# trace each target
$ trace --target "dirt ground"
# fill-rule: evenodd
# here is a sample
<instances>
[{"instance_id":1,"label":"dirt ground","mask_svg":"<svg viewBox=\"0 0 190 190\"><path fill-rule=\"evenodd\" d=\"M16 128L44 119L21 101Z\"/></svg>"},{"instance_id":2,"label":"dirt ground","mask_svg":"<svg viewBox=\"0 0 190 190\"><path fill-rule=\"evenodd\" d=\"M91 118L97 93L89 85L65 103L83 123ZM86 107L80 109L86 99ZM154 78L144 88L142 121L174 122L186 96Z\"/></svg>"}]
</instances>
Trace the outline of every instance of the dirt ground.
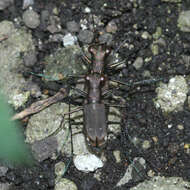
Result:
<instances>
[{"instance_id":1,"label":"dirt ground","mask_svg":"<svg viewBox=\"0 0 190 190\"><path fill-rule=\"evenodd\" d=\"M121 113L122 123L121 121L122 133L113 140L108 140L105 150L104 149L107 160L103 168L99 169L99 181L93 177L93 173L84 173L76 169L72 163L64 177L73 181L79 189L85 190L90 189L129 189L135 186L139 183L150 177L150 172L155 176L173 176L182 177L186 180L190 180L190 162L189 155L183 146L190 143L190 114L187 102L186 102L182 111L168 114L163 114L161 110L156 108L153 101L156 96L155 89L158 83L138 87L132 89L126 88L118 90L117 95L122 97L126 102L126 109L122 109ZM52 0L44 1L36 0L33 9L40 14L43 9L52 11L52 7L56 6L60 10L58 16L61 20L62 29L66 28L65 22L74 21L78 23L82 19L87 19L89 24L93 24L89 17L84 11L85 7L89 7L92 15L98 16L103 24L97 30L102 30L110 21L114 21L117 27L117 31L111 34L113 38L111 45L113 50L118 48L124 41L128 44L132 44L132 47L121 46L117 52L126 65L125 68L111 72L114 78L127 82L131 81L135 82L147 79L145 75L147 70L152 78L161 78L166 81L176 75L189 75L190 68L190 64L185 64L182 59L182 55L189 56L190 38L188 33L181 32L177 26L177 21L179 13L190 8L190 2L185 0L181 3L168 3L157 0L138 0L134 1L122 0L98 0L94 1L84 0ZM61 160L66 161L70 158L64 158L60 156L55 160L48 159L40 163L32 169L9 169L7 175L0 178L1 183L7 182L15 184L13 189L49 190L54 189L54 165ZM115 187L118 182L124 175L128 166L135 157L142 157L146 162L146 169L140 168L136 177L120 187ZM21 0L17 0L14 4L4 10L0 11L0 21L7 20L13 21L15 17L22 17L23 12ZM162 31L162 36L164 36L164 44L159 44L159 50L156 55L151 51L152 37L145 39L141 37L145 30L151 36L156 33L159 26ZM38 56L38 62L43 62L43 58L47 55L55 51L57 47L63 46L58 42L50 42L43 45L41 50L37 46ZM38 27L31 30L34 39L41 39L42 43L47 42L50 32L44 31L43 27ZM151 61L144 61L143 65L138 69L134 68L133 64L137 57L145 58L150 58ZM135 138L140 139L140 142L148 141L151 146L147 149L143 149L140 143L136 145L130 140ZM121 162L116 163L113 154L113 150L119 150L121 154ZM40 73L44 67L38 68L32 67L33 71ZM183 130L178 130L179 126L183 126ZM31 100L29 104L36 100ZM107 4L106 8L103 4Z\"/></svg>"}]
</instances>

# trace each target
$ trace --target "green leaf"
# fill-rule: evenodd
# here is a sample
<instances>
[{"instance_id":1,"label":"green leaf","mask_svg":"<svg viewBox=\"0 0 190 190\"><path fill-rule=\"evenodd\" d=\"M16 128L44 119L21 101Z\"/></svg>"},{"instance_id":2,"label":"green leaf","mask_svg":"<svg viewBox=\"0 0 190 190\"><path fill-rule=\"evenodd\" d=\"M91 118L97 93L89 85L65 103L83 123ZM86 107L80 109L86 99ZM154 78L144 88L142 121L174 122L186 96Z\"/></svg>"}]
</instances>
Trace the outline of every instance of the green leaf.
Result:
<instances>
[{"instance_id":1,"label":"green leaf","mask_svg":"<svg viewBox=\"0 0 190 190\"><path fill-rule=\"evenodd\" d=\"M30 152L29 149L24 141L24 137L18 127L18 123L16 121L12 121L11 118L13 114L12 113L11 109L3 98L1 93L0 95L0 160L6 163L22 165L29 165L29 166L33 165L33 160Z\"/></svg>"}]
</instances>

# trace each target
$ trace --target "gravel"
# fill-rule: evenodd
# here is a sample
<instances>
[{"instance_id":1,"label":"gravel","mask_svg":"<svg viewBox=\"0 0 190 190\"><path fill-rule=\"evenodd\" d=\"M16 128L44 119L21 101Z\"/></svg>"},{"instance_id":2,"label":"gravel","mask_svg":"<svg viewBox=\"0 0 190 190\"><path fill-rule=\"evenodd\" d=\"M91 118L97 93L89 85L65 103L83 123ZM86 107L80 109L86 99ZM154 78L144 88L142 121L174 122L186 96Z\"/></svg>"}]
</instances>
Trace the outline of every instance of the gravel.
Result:
<instances>
[{"instance_id":1,"label":"gravel","mask_svg":"<svg viewBox=\"0 0 190 190\"><path fill-rule=\"evenodd\" d=\"M29 9L30 10L26 10L23 14L23 21L27 27L32 28L30 29L34 29L37 28L40 24L40 17L37 12L34 11Z\"/></svg>"},{"instance_id":2,"label":"gravel","mask_svg":"<svg viewBox=\"0 0 190 190\"><path fill-rule=\"evenodd\" d=\"M0 10L3 10L10 6L12 3L13 5L14 0L0 0Z\"/></svg>"},{"instance_id":3,"label":"gravel","mask_svg":"<svg viewBox=\"0 0 190 190\"><path fill-rule=\"evenodd\" d=\"M189 10L187 11L182 11L179 15L178 22L178 26L181 31L186 32L190 32L190 11Z\"/></svg>"},{"instance_id":4,"label":"gravel","mask_svg":"<svg viewBox=\"0 0 190 190\"><path fill-rule=\"evenodd\" d=\"M88 44L92 43L92 41L94 37L94 36L93 32L92 32L88 30L81 30L79 33L78 37L79 41L83 42L84 43Z\"/></svg>"}]
</instances>

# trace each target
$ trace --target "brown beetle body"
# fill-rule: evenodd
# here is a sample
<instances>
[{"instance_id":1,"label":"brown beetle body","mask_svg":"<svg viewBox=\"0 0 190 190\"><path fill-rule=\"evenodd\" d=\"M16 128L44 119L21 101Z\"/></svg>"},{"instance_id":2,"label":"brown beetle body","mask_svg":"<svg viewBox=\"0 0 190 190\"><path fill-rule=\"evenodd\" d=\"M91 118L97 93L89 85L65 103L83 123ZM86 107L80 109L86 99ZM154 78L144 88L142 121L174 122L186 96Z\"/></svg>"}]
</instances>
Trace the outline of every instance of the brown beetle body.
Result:
<instances>
[{"instance_id":1,"label":"brown beetle body","mask_svg":"<svg viewBox=\"0 0 190 190\"><path fill-rule=\"evenodd\" d=\"M89 75L86 76L86 83L87 95L85 103L83 108L84 112L84 119L85 131L88 138L92 146L99 147L100 147L105 144L105 139L107 136L107 118L106 109L104 104L102 101L102 94L105 89L107 85L107 77L103 74L104 72L106 59L107 57L110 53L110 48L103 44L96 44L89 47L89 52L91 53L92 57L92 70L91 70Z\"/></svg>"},{"instance_id":2,"label":"brown beetle body","mask_svg":"<svg viewBox=\"0 0 190 190\"><path fill-rule=\"evenodd\" d=\"M85 127L85 131L89 140L90 140L91 145L96 147L100 147L105 144L105 139L107 136L107 121L105 105L104 104L94 103L90 103L92 104L88 104L84 105L84 117Z\"/></svg>"}]
</instances>

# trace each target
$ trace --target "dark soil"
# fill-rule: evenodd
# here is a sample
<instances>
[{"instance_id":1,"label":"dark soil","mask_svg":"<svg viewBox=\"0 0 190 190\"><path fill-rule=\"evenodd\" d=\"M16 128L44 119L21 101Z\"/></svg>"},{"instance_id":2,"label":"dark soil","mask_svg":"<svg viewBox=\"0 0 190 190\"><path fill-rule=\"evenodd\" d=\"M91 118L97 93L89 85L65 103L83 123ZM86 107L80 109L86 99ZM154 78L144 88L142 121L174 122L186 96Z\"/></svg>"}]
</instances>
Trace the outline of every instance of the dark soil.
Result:
<instances>
[{"instance_id":1,"label":"dark soil","mask_svg":"<svg viewBox=\"0 0 190 190\"><path fill-rule=\"evenodd\" d=\"M190 159L183 146L190 143L190 113L186 104L184 110L180 112L169 114L166 116L162 114L161 110L156 109L152 99L156 97L155 89L157 84L150 85L132 89L128 93L125 89L118 92L126 101L126 109L122 111L122 133L118 136L116 140L108 141L105 151L107 161L102 169L100 169L100 182L93 178L93 173L86 174L78 171L72 163L65 176L65 177L71 180L82 190L93 189L129 189L148 178L146 174L151 170L157 175L182 177L186 180L190 180ZM121 70L123 77L118 78L118 71L113 71L113 77L124 81L139 81L144 80L143 73L147 69L153 78L163 78L167 80L175 75L188 75L190 71L190 64L183 63L181 55L190 55L189 47L190 39L189 34L181 32L177 27L177 21L180 10L188 10L190 6L189 0L184 0L179 9L179 4L175 3L164 3L159 0L149 0L137 1L136 5L126 0L98 0L94 1L84 0L63 0L65 1L52 0L44 1L36 0L33 8L40 14L42 10L48 10L51 12L55 5L61 9L59 15L63 29L65 28L68 21L75 21L79 23L80 19L90 17L82 11L88 6L94 15L99 16L105 27L109 21L114 20L118 28L117 32L113 36L113 49L116 49L124 40L135 47L131 49L122 46L118 51L123 60L126 59L126 68ZM13 189L26 190L47 190L54 189L54 165L61 160L66 161L70 158L64 158L60 157L56 160L46 160L31 169L9 169L6 176L0 178L0 182L7 182L15 184ZM146 160L147 166L146 171L139 171L143 174L139 181L132 180L128 183L120 187L114 187L123 176L129 164L136 157L142 157ZM43 30L43 26L32 30L33 38L42 40L43 44L43 48L38 51L38 62L42 62L45 55L49 54L62 44L58 43L47 43L46 41L51 33ZM162 33L165 38L166 45L160 47L158 55L153 55L150 48L153 39L143 39L141 36L145 30L151 35L155 33L158 26L162 27ZM0 12L0 20L12 20L18 16L22 17L22 4L21 0L17 0L14 5ZM148 139L152 146L144 151L140 145L134 146L130 139L136 137L143 141ZM147 58L152 56L152 60L144 63L140 70L136 70L132 65L127 63L133 63L137 57ZM121 163L116 163L112 152L116 149L120 150L122 159ZM36 72L40 72L42 68L32 68ZM176 126L181 125L185 128L181 131ZM105 2L107 7L104 11L102 7ZM157 138L157 143L152 139ZM172 125L171 129L167 125ZM75 9L70 8L75 6Z\"/></svg>"}]
</instances>

